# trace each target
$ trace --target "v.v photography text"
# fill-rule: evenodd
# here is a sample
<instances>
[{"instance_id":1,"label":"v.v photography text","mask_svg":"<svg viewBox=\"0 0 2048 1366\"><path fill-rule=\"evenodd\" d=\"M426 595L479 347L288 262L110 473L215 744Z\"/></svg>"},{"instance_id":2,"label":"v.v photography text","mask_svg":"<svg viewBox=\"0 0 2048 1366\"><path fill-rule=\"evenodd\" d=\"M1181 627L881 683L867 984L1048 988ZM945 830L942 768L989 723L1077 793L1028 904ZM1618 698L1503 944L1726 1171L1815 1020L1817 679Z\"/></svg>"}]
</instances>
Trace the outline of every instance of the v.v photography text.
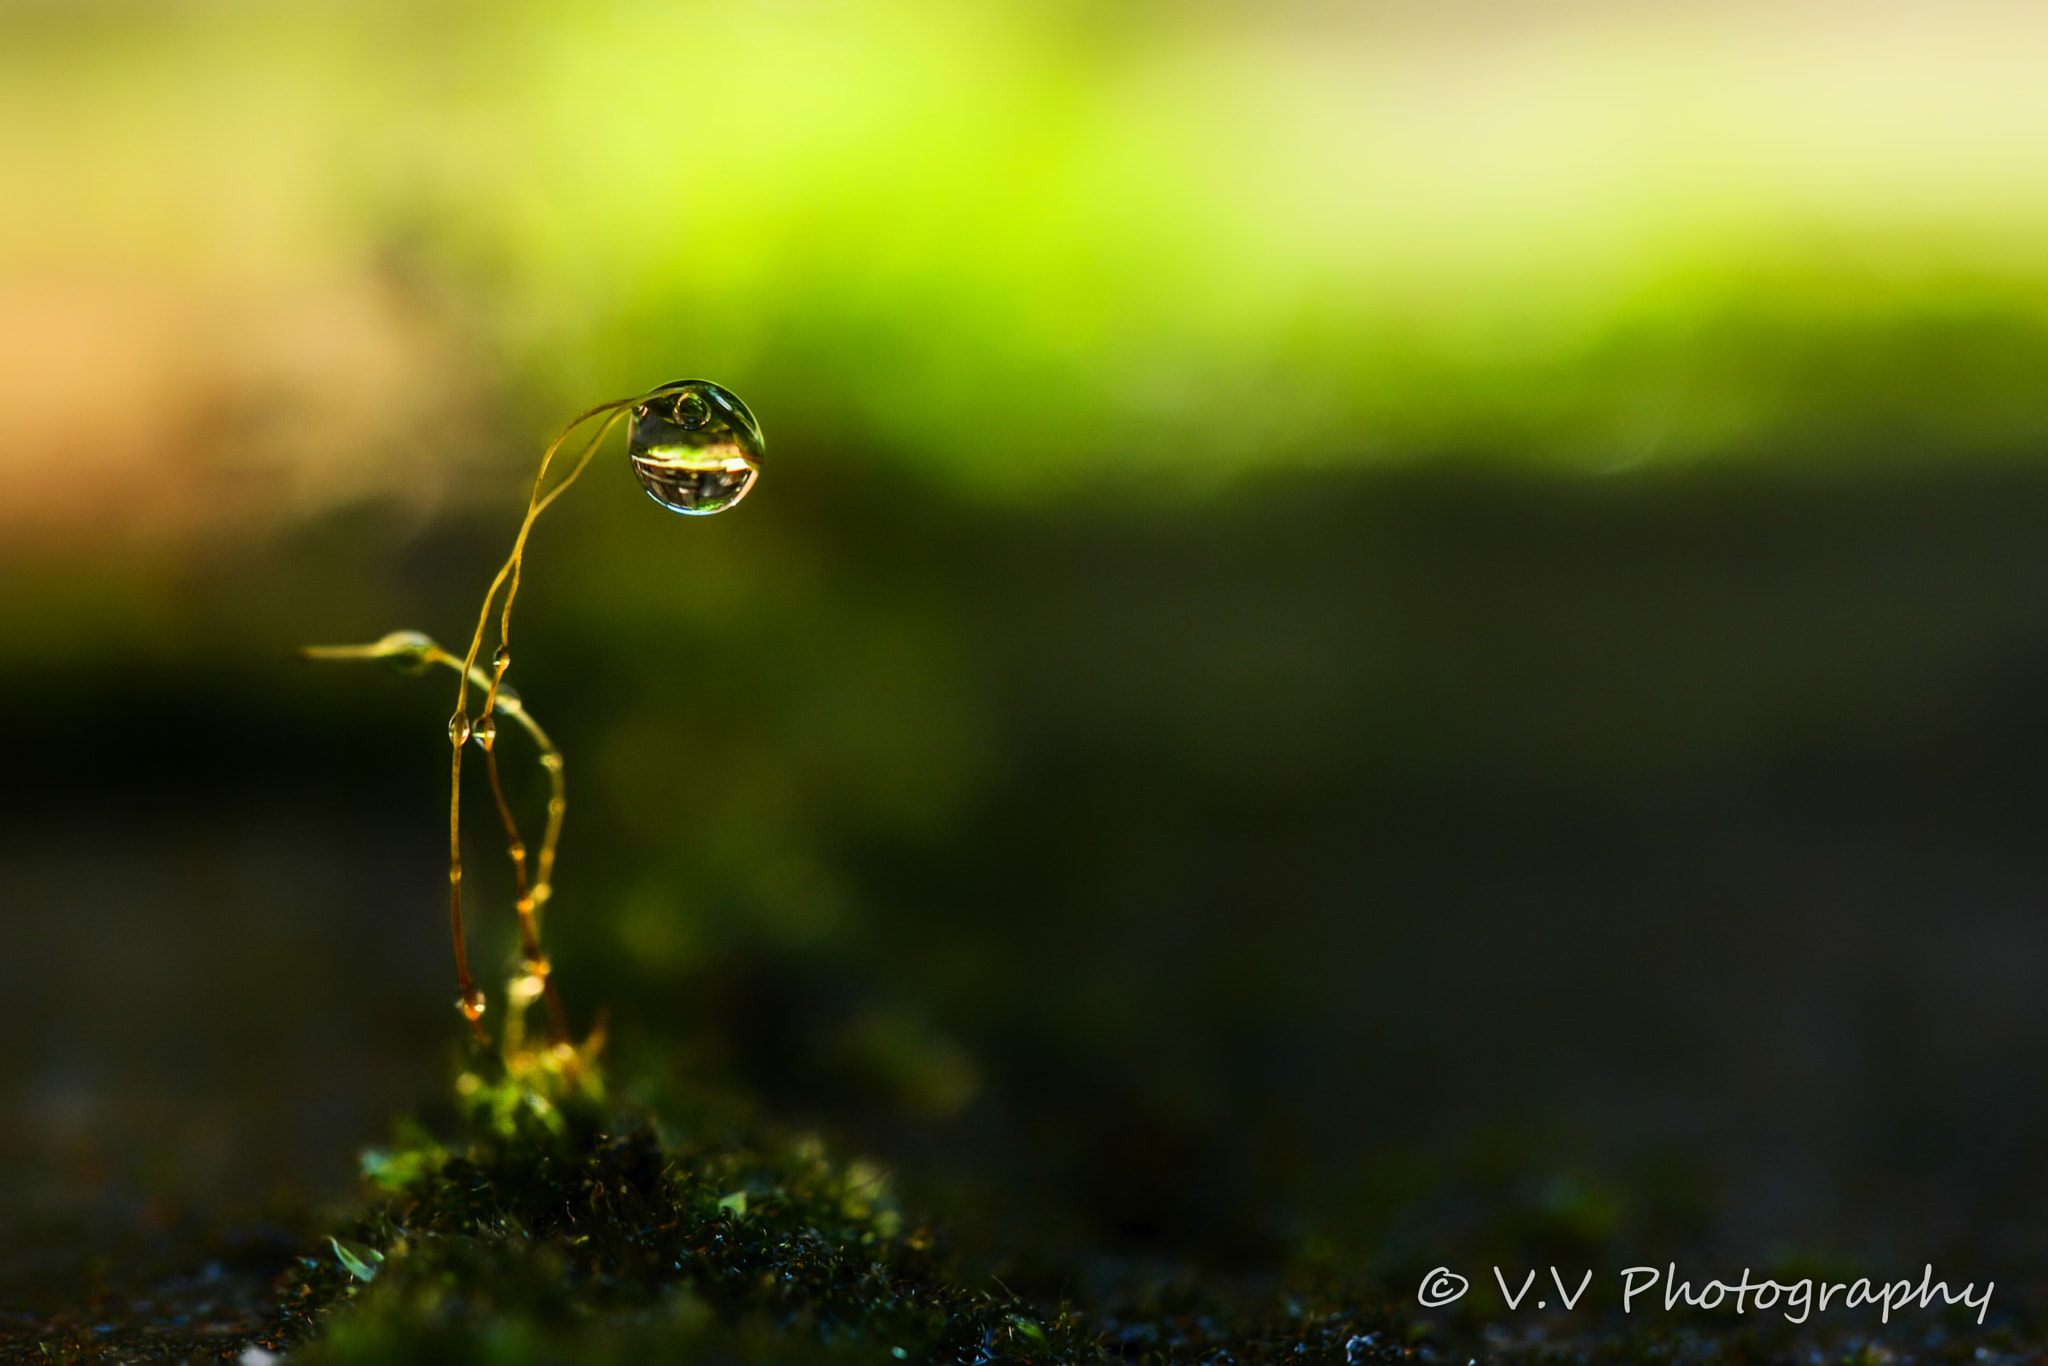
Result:
<instances>
[{"instance_id":1,"label":"v.v photography text","mask_svg":"<svg viewBox=\"0 0 2048 1366\"><path fill-rule=\"evenodd\" d=\"M1816 1312L1877 1306L1881 1322L1889 1322L1894 1311L1960 1305L1976 1311L1976 1323L1983 1324L1995 1283L1987 1280L1979 1298L1974 1281L1952 1292L1947 1281L1934 1281L1932 1264L1927 1264L1917 1283L1909 1278L1890 1283L1866 1278L1835 1282L1810 1277L1784 1283L1771 1279L1752 1281L1747 1267L1737 1281L1708 1280L1695 1289L1692 1279L1681 1279L1675 1262L1662 1269L1638 1265L1620 1271L1622 1312L1661 1305L1666 1312L1686 1308L1715 1310L1732 1306L1735 1313L1778 1311L1792 1323L1804 1323ZM1446 1267L1436 1267L1423 1278L1416 1297L1423 1308L1443 1307L1464 1297L1471 1282ZM1548 1268L1560 1302L1566 1311L1578 1309L1595 1275L1586 1269L1571 1290L1557 1268ZM1492 1270L1506 1308L1520 1310L1536 1281L1536 1271L1529 1271L1516 1289L1510 1289L1509 1278L1496 1266ZM1549 1298L1536 1299L1534 1309L1550 1309Z\"/></svg>"}]
</instances>

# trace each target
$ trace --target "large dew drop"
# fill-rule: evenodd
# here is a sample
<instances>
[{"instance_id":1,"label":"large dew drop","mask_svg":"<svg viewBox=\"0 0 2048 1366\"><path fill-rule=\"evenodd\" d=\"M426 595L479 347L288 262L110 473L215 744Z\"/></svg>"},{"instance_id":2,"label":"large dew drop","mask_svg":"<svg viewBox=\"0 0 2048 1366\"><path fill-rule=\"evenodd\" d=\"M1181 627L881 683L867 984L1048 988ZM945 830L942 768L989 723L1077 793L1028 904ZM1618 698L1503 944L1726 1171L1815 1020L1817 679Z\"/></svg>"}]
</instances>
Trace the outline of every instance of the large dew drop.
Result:
<instances>
[{"instance_id":1,"label":"large dew drop","mask_svg":"<svg viewBox=\"0 0 2048 1366\"><path fill-rule=\"evenodd\" d=\"M629 428L629 453L636 475L654 500L675 512L706 516L733 507L750 491L758 475L764 445L759 425L737 396L709 381L687 380L663 385L634 407Z\"/></svg>"}]
</instances>

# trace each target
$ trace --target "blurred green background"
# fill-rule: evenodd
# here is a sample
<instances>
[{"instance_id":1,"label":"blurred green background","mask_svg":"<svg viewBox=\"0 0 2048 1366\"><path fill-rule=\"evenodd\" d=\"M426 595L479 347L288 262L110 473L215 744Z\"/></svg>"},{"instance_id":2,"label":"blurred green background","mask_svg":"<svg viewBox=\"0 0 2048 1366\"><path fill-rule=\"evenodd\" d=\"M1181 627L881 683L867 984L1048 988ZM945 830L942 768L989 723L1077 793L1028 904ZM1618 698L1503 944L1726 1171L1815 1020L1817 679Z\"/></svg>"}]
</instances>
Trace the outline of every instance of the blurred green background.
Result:
<instances>
[{"instance_id":1,"label":"blurred green background","mask_svg":"<svg viewBox=\"0 0 2048 1366\"><path fill-rule=\"evenodd\" d=\"M673 1107L720 1097L883 1156L915 1200L988 1249L1233 1267L1384 1266L1513 1231L1578 1246L2028 1251L2042 1211L2044 1015L2048 488L2048 14L2024 4L1387 4L841 0L553 4L7 2L0 30L0 687L15 757L0 835L0 1133L21 1204L91 1203L156 1221L282 1184L334 1192L393 1106L432 1106L456 1035L436 861L444 686L286 662L291 647L416 627L454 644L511 533L538 448L571 412L675 377L714 377L748 400L769 437L759 492L729 517L686 522L650 505L613 452L537 532L513 680L569 753L573 799L550 938L578 1019L609 1005L620 1074ZM480 955L509 952L506 876L479 824Z\"/></svg>"}]
</instances>

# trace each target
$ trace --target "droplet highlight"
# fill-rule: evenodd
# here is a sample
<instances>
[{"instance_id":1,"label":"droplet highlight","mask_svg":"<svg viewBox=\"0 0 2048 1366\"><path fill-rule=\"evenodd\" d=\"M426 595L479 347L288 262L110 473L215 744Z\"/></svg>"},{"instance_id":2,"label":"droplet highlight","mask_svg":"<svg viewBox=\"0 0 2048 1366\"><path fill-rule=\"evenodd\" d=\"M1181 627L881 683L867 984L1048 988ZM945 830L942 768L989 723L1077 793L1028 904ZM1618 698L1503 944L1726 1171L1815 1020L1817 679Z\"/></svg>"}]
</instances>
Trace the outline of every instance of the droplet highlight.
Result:
<instances>
[{"instance_id":1,"label":"droplet highlight","mask_svg":"<svg viewBox=\"0 0 2048 1366\"><path fill-rule=\"evenodd\" d=\"M732 508L748 494L758 477L764 444L759 425L737 396L710 381L688 380L662 385L634 407L628 433L628 452L636 475L653 499L668 509L688 515L709 515Z\"/></svg>"},{"instance_id":2,"label":"droplet highlight","mask_svg":"<svg viewBox=\"0 0 2048 1366\"><path fill-rule=\"evenodd\" d=\"M459 712L450 719L448 728L450 739L454 745L459 746L467 742L472 733L472 723L465 714Z\"/></svg>"},{"instance_id":3,"label":"droplet highlight","mask_svg":"<svg viewBox=\"0 0 2048 1366\"><path fill-rule=\"evenodd\" d=\"M497 732L497 727L494 717L488 714L479 718L474 724L471 731L471 738L483 749L487 751L492 750Z\"/></svg>"},{"instance_id":4,"label":"droplet highlight","mask_svg":"<svg viewBox=\"0 0 2048 1366\"><path fill-rule=\"evenodd\" d=\"M458 993L454 1002L457 1009L472 1023L476 1022L484 1015L486 1008L486 998L481 989L472 985L464 992Z\"/></svg>"}]
</instances>

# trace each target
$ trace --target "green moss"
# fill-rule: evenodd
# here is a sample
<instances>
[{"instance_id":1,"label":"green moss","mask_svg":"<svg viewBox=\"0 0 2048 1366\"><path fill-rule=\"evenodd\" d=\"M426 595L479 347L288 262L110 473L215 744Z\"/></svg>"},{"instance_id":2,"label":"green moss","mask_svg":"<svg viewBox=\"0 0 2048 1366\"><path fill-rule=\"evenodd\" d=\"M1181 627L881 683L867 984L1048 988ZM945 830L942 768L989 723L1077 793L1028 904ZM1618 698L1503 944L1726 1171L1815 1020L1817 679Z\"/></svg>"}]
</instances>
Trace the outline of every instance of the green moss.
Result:
<instances>
[{"instance_id":1,"label":"green moss","mask_svg":"<svg viewBox=\"0 0 2048 1366\"><path fill-rule=\"evenodd\" d=\"M413 1124L402 1128L393 1146L365 1153L364 1172L381 1199L285 1285L292 1335L312 1339L292 1355L303 1362L618 1362L674 1359L928 1361L1071 1361L1097 1358L1097 1340L1067 1314L1043 1315L996 1287L974 1288L934 1252L929 1235L906 1226L877 1168L830 1160L816 1141L698 1144L608 1102L592 1068L563 1049L461 1077L465 1135L446 1145Z\"/></svg>"}]
</instances>

